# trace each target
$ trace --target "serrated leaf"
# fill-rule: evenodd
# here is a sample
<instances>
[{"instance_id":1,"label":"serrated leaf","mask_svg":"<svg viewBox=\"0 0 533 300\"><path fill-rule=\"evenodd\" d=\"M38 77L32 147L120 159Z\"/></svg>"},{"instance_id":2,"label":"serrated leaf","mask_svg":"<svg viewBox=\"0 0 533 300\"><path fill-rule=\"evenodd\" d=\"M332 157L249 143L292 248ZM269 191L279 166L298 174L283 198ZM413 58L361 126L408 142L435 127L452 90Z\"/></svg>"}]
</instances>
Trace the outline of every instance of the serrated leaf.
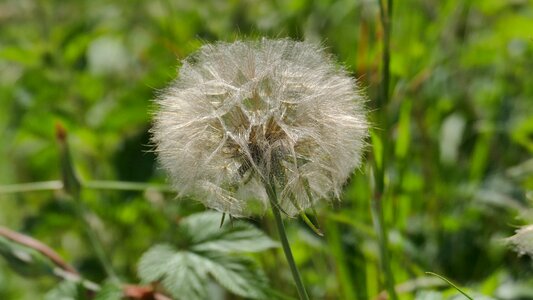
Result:
<instances>
[{"instance_id":1,"label":"serrated leaf","mask_svg":"<svg viewBox=\"0 0 533 300\"><path fill-rule=\"evenodd\" d=\"M237 222L220 227L221 214L213 212L206 212L189 216L180 222L178 230L182 239L179 245L162 244L154 246L141 257L138 268L139 275L144 283L160 282L167 291L178 299L207 299L206 287L212 279L231 292L242 297L255 299L266 298L268 283L266 276L251 259L245 256L236 256L235 254L260 251L277 246L277 244L257 228L244 222Z\"/></svg>"},{"instance_id":2,"label":"serrated leaf","mask_svg":"<svg viewBox=\"0 0 533 300\"><path fill-rule=\"evenodd\" d=\"M209 281L209 275L228 290L237 295L248 298L264 298L267 285L267 279L263 272L258 268L253 261L245 257L230 256L224 253L211 252L197 253L173 249L168 245L156 245L141 258L139 265L139 275L144 283L149 283L155 281L160 281L165 289L175 297L179 299L206 299L206 287Z\"/></svg>"},{"instance_id":3,"label":"serrated leaf","mask_svg":"<svg viewBox=\"0 0 533 300\"><path fill-rule=\"evenodd\" d=\"M162 244L154 246L141 257L138 268L138 273L143 283L149 283L157 281L161 281L166 290L178 299L206 299L206 293L202 279L206 275L207 271L195 266L194 261L194 257L191 257L191 253L184 251L178 251L169 245Z\"/></svg>"},{"instance_id":4,"label":"serrated leaf","mask_svg":"<svg viewBox=\"0 0 533 300\"><path fill-rule=\"evenodd\" d=\"M162 279L165 275L165 269L167 262L171 260L173 255L175 254L175 251L171 245L161 244L153 247L151 249L144 253L140 260L138 268L138 273L141 278L143 282L148 283L154 282Z\"/></svg>"},{"instance_id":5,"label":"serrated leaf","mask_svg":"<svg viewBox=\"0 0 533 300\"><path fill-rule=\"evenodd\" d=\"M219 223L221 217L219 213L213 212L204 212L206 213L195 214L188 217L180 224L191 238L192 249L196 251L212 251L235 252L257 252L278 246L278 244L252 225L241 221L237 221L233 224L226 223L220 228Z\"/></svg>"},{"instance_id":6,"label":"serrated leaf","mask_svg":"<svg viewBox=\"0 0 533 300\"><path fill-rule=\"evenodd\" d=\"M232 229L231 225L223 226L217 235L213 235L207 240L200 242L192 247L195 251L211 251L234 252L257 252L278 246L278 244L252 225L240 222L234 225Z\"/></svg>"},{"instance_id":7,"label":"serrated leaf","mask_svg":"<svg viewBox=\"0 0 533 300\"><path fill-rule=\"evenodd\" d=\"M262 270L258 268L253 261L245 257L227 256L221 256L211 253L206 253L205 256L200 257L206 268L216 281L233 293L246 298L265 299L265 291L268 285L268 281L266 276Z\"/></svg>"}]
</instances>

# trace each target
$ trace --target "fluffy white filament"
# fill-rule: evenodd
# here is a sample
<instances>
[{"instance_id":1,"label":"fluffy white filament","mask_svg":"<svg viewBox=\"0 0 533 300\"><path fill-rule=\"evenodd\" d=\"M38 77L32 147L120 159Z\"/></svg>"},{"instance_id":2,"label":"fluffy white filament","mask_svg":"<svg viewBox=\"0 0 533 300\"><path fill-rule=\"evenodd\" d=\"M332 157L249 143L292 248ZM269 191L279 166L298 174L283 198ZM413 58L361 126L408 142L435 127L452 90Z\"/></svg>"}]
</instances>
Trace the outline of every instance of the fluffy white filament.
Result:
<instances>
[{"instance_id":1,"label":"fluffy white filament","mask_svg":"<svg viewBox=\"0 0 533 300\"><path fill-rule=\"evenodd\" d=\"M278 193L280 209L292 216L320 199L338 198L343 184L360 162L368 129L364 105L365 100L353 79L316 45L284 39L280 40L264 39L260 41L241 41L203 46L198 52L184 60L177 80L161 93L156 101L159 107L155 117L153 137L161 164L169 173L175 187L180 194L193 195L207 206L235 216L241 216L263 211L269 203L264 186L264 182L273 182Z\"/></svg>"},{"instance_id":2,"label":"fluffy white filament","mask_svg":"<svg viewBox=\"0 0 533 300\"><path fill-rule=\"evenodd\" d=\"M533 225L529 225L521 228L516 231L516 234L506 239L506 242L517 251L519 255L523 255L527 254L533 257Z\"/></svg>"}]
</instances>

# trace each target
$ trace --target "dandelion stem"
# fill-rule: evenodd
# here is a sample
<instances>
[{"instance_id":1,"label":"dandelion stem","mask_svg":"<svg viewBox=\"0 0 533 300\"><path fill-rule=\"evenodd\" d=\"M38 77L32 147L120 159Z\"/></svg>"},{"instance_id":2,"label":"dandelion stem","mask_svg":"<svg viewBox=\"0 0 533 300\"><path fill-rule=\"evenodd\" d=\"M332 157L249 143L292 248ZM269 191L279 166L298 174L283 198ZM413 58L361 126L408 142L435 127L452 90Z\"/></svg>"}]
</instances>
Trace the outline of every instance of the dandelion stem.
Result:
<instances>
[{"instance_id":1,"label":"dandelion stem","mask_svg":"<svg viewBox=\"0 0 533 300\"><path fill-rule=\"evenodd\" d=\"M302 300L309 300L309 297L306 291L298 269L295 262L290 246L285 229L283 221L281 217L277 195L275 189L275 187L271 179L270 183L264 182L265 188L268 195L271 207L273 213L280 238L284 252L290 268L294 280L296 285L299 297Z\"/></svg>"}]
</instances>

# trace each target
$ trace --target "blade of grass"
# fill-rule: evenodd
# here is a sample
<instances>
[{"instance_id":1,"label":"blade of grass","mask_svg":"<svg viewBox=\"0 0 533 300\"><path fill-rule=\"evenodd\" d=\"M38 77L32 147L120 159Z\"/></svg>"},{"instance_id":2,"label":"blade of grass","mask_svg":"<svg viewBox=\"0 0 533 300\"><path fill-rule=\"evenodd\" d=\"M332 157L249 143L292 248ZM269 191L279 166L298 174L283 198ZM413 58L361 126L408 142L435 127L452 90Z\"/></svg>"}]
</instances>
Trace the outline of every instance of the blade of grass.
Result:
<instances>
[{"instance_id":1,"label":"blade of grass","mask_svg":"<svg viewBox=\"0 0 533 300\"><path fill-rule=\"evenodd\" d=\"M347 262L348 258L348 253L343 244L340 226L343 224L337 224L336 221L326 217L327 223L325 227L328 230L326 239L329 245L329 250L331 254L335 259L335 269L340 287L340 292L343 293L337 296L343 299L352 299L365 300L369 297L357 297L358 293L366 293L366 281L361 286L364 288L357 289L356 279L350 271L351 267ZM356 270L357 273L364 270Z\"/></svg>"},{"instance_id":2,"label":"blade of grass","mask_svg":"<svg viewBox=\"0 0 533 300\"><path fill-rule=\"evenodd\" d=\"M438 277L439 278L447 283L454 288L459 292L465 296L467 298L471 300L473 300L473 298L466 293L467 292L462 291L459 287L443 276L440 275L432 272L425 272L426 274Z\"/></svg>"}]
</instances>

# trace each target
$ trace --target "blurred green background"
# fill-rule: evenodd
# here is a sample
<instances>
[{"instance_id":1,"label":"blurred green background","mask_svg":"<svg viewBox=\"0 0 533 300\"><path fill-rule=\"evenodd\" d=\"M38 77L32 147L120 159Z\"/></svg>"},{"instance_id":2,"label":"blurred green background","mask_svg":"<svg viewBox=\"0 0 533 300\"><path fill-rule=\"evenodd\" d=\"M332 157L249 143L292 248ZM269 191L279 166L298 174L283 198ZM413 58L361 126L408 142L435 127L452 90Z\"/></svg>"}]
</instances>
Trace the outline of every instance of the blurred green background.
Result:
<instances>
[{"instance_id":1,"label":"blurred green background","mask_svg":"<svg viewBox=\"0 0 533 300\"><path fill-rule=\"evenodd\" d=\"M406 0L394 2L391 43L391 100L388 106L377 111L373 102L368 103L373 115L386 114L391 127L391 149L386 172L388 189L384 207L389 234L392 269L403 299L461 299L457 291L423 273L428 270L444 275L481 300L482 294L495 299L533 299L533 265L530 257L521 256L507 248L503 240L524 224L533 223L530 210L533 194L533 0ZM165 183L165 174L158 168L148 139L153 105L151 99L176 76L178 62L207 42L262 37L287 37L321 43L362 83L370 99L376 99L381 75L382 31L377 0L191 1L182 0L118 1L1 0L0 11L0 185L60 179L59 154L53 126L59 121L67 130L74 163L82 179ZM318 218L326 237L318 237L297 218L287 226L294 252L308 290L314 299L373 299L384 289L379 264L378 246L369 208L370 162L349 180L342 202L318 208ZM176 199L173 193L84 190L82 199L92 212L91 224L100 238L118 275L127 282L139 282L136 274L137 262L144 251L157 242L173 239L172 224L179 218L204 209L196 200ZM59 192L0 193L0 225L22 232L48 244L89 279L101 283L106 277L85 239L71 203ZM39 299L58 282L51 278L29 279L16 274L0 258L0 299ZM277 248L257 255L273 288L289 296L296 295L285 261ZM270 216L255 219L255 224L277 240ZM221 299L239 299L231 294L221 294Z\"/></svg>"}]
</instances>

